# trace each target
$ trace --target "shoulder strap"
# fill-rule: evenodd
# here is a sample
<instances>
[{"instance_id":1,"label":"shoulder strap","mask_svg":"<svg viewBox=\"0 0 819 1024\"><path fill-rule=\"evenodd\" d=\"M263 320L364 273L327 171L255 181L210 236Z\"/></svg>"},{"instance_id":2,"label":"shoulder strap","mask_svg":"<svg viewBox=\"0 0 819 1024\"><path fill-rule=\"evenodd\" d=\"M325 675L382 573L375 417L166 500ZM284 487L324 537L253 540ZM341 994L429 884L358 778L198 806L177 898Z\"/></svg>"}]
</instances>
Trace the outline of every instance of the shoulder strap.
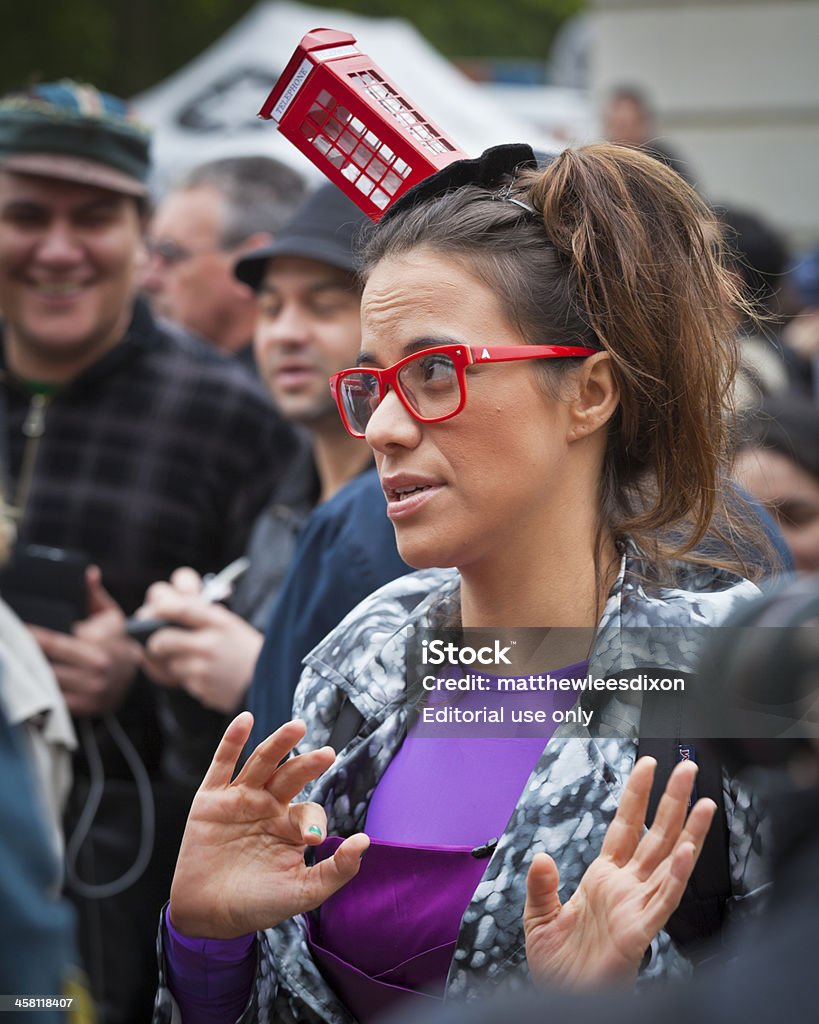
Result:
<instances>
[{"instance_id":1,"label":"shoulder strap","mask_svg":"<svg viewBox=\"0 0 819 1024\"><path fill-rule=\"evenodd\" d=\"M349 699L345 699L328 740L328 744L338 753L357 735L364 721L363 716Z\"/></svg>"},{"instance_id":2,"label":"shoulder strap","mask_svg":"<svg viewBox=\"0 0 819 1024\"><path fill-rule=\"evenodd\" d=\"M643 695L638 756L650 755L657 760L657 768L648 807L647 824L652 823L667 780L676 763L686 759L695 760L699 769L693 799L709 797L717 804L717 811L691 878L678 908L668 921L666 929L678 946L694 961L701 959L700 948L719 933L722 927L726 904L731 895L727 826L722 781L722 764L710 742L680 735L684 693L665 693L655 695L648 692Z\"/></svg>"}]
</instances>

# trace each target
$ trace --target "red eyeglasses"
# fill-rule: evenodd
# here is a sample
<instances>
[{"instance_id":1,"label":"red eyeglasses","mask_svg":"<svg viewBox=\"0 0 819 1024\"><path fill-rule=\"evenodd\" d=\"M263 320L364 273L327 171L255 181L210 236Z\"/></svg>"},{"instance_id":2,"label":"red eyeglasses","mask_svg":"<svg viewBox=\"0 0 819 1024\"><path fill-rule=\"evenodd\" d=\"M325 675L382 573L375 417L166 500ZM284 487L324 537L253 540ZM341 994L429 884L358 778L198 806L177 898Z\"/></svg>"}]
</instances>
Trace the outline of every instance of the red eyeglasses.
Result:
<instances>
[{"instance_id":1,"label":"red eyeglasses","mask_svg":"<svg viewBox=\"0 0 819 1024\"><path fill-rule=\"evenodd\" d=\"M585 357L595 354L598 349L559 345L531 345L487 347L455 345L447 345L420 350L385 369L363 368L344 369L329 378L331 391L347 431L354 437L363 438L370 419L389 389L393 388L408 412L417 420L427 423L444 421L458 414L464 407L467 395L465 370L468 365L535 359Z\"/></svg>"}]
</instances>

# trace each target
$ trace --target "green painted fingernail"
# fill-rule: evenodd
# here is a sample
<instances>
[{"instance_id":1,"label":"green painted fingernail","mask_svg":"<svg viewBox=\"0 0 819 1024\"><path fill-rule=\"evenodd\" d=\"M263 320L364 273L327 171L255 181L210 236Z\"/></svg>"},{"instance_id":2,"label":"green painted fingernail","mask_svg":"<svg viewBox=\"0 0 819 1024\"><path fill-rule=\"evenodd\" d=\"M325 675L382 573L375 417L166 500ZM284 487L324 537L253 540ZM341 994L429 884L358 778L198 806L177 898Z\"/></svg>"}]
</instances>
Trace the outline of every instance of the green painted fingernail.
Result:
<instances>
[{"instance_id":1,"label":"green painted fingernail","mask_svg":"<svg viewBox=\"0 0 819 1024\"><path fill-rule=\"evenodd\" d=\"M320 837L322 836L322 832L321 828L315 825L310 825L307 831L310 834Z\"/></svg>"}]
</instances>

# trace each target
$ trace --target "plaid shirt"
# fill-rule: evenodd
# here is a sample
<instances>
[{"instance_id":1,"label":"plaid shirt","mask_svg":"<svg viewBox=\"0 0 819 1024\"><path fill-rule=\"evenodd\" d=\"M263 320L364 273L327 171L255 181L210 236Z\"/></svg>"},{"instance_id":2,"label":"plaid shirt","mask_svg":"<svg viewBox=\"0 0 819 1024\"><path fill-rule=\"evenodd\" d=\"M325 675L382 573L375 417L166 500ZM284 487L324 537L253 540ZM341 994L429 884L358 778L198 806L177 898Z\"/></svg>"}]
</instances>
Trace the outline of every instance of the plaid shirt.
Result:
<instances>
[{"instance_id":1,"label":"plaid shirt","mask_svg":"<svg viewBox=\"0 0 819 1024\"><path fill-rule=\"evenodd\" d=\"M261 387L242 368L201 343L156 324L142 303L137 305L125 340L44 403L43 432L38 441L31 439L32 395L5 373L9 496L15 505L23 504L19 541L80 550L102 568L104 584L128 614L140 604L149 583L165 578L179 565L190 565L203 573L217 570L242 553L254 520L301 445L276 412ZM38 444L28 495L18 494L25 449Z\"/></svg>"},{"instance_id":2,"label":"plaid shirt","mask_svg":"<svg viewBox=\"0 0 819 1024\"><path fill-rule=\"evenodd\" d=\"M201 572L216 571L243 551L252 523L301 446L292 429L279 418L261 387L242 366L178 331L155 323L145 307L138 302L126 337L91 367L46 400L4 374L10 495L22 508L20 541L83 550L102 570L104 584L127 613L138 607L149 584L187 563ZM112 1021L145 1019L150 1001L153 920L167 893L188 804L224 726L223 716L202 707L181 690L162 690L140 676L115 715L150 774L154 796L156 829L150 868L120 896L89 902L68 886L77 910L80 948L95 993ZM108 882L133 864L147 832L133 770L105 720L91 720L105 776L104 796L83 845L78 871L85 881ZM75 829L91 791L86 740L75 764L75 780L66 815L67 835ZM26 451L34 457L30 475L26 467Z\"/></svg>"},{"instance_id":3,"label":"plaid shirt","mask_svg":"<svg viewBox=\"0 0 819 1024\"><path fill-rule=\"evenodd\" d=\"M22 510L18 541L83 551L102 571L104 585L128 614L141 604L147 587L183 564L204 573L218 570L243 552L252 524L303 444L277 413L259 384L242 367L180 331L156 324L144 304L138 302L126 338L87 370L44 402L3 371L7 426L6 444L10 497ZM140 679L117 714L150 770L195 777L207 763L224 720L176 690L163 694L174 714L158 716L156 688ZM100 738L107 772L127 776L131 774L103 734ZM26 451L36 450L30 484L19 494ZM37 418L31 412L42 404L42 434L37 440Z\"/></svg>"}]
</instances>

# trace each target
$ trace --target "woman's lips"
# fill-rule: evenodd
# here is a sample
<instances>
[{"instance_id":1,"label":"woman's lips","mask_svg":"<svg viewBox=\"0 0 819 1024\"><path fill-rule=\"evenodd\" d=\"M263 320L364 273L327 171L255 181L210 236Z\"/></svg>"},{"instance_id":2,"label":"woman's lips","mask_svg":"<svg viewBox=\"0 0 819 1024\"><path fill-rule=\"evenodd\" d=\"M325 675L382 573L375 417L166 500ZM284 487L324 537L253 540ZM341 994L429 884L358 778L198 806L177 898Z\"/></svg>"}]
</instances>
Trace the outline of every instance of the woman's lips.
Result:
<instances>
[{"instance_id":1,"label":"woman's lips","mask_svg":"<svg viewBox=\"0 0 819 1024\"><path fill-rule=\"evenodd\" d=\"M397 488L385 487L385 492L387 499L387 516L394 521L414 514L431 501L443 488L443 484L419 484L413 485L404 485Z\"/></svg>"}]
</instances>

